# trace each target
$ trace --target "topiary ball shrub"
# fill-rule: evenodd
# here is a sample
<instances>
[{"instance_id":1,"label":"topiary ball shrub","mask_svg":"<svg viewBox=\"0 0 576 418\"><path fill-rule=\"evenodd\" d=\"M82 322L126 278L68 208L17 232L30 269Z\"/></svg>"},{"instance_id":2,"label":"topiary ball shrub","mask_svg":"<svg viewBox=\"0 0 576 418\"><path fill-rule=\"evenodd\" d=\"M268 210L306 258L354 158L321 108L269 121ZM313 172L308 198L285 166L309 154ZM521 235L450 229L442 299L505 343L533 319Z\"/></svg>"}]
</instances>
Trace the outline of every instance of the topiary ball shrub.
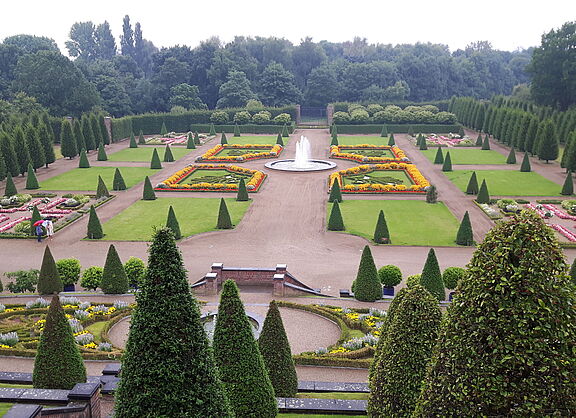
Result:
<instances>
[{"instance_id":1,"label":"topiary ball shrub","mask_svg":"<svg viewBox=\"0 0 576 418\"><path fill-rule=\"evenodd\" d=\"M394 293L393 287L401 283L402 279L402 273L399 267L392 265L388 265L381 267L378 271L378 275L380 282L384 287L385 295L388 289L388 295L392 296Z\"/></svg>"},{"instance_id":2,"label":"topiary ball shrub","mask_svg":"<svg viewBox=\"0 0 576 418\"><path fill-rule=\"evenodd\" d=\"M64 286L68 286L75 285L78 281L80 277L81 267L79 260L74 258L69 258L67 259L61 259L56 262L56 267L61 279Z\"/></svg>"},{"instance_id":3,"label":"topiary ball shrub","mask_svg":"<svg viewBox=\"0 0 576 418\"><path fill-rule=\"evenodd\" d=\"M463 279L466 273L466 269L459 267L449 267L444 270L442 277L444 284L447 289L452 290L456 289L459 281Z\"/></svg>"},{"instance_id":4,"label":"topiary ball shrub","mask_svg":"<svg viewBox=\"0 0 576 418\"><path fill-rule=\"evenodd\" d=\"M84 270L80 283L83 288L91 290L95 290L100 287L103 273L103 267L97 266L92 266Z\"/></svg>"}]
</instances>

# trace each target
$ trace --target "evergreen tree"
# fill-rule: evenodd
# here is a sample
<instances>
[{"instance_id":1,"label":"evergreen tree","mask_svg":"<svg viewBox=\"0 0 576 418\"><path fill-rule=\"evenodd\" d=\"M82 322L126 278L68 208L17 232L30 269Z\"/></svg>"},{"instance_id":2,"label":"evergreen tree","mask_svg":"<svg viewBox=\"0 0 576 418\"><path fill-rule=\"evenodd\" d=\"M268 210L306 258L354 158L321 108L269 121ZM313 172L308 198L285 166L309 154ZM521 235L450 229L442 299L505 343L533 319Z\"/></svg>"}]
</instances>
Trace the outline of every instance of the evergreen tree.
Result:
<instances>
[{"instance_id":1,"label":"evergreen tree","mask_svg":"<svg viewBox=\"0 0 576 418\"><path fill-rule=\"evenodd\" d=\"M473 172L469 180L466 191L466 194L472 194L470 195L478 194L479 189L477 179L476 173L474 172Z\"/></svg>"},{"instance_id":2,"label":"evergreen tree","mask_svg":"<svg viewBox=\"0 0 576 418\"><path fill-rule=\"evenodd\" d=\"M73 121L73 133L76 145L76 148L79 152L87 147L86 146L84 135L80 123L77 119Z\"/></svg>"},{"instance_id":3,"label":"evergreen tree","mask_svg":"<svg viewBox=\"0 0 576 418\"><path fill-rule=\"evenodd\" d=\"M45 319L45 323L36 354L32 379L34 388L49 389L63 389L70 390L78 383L86 383L86 371L80 351L75 341L69 322L61 305L58 295L53 297Z\"/></svg>"},{"instance_id":4,"label":"evergreen tree","mask_svg":"<svg viewBox=\"0 0 576 418\"><path fill-rule=\"evenodd\" d=\"M461 137L459 138L463 138L465 136L465 132L463 127L461 124L459 128L458 135Z\"/></svg>"},{"instance_id":5,"label":"evergreen tree","mask_svg":"<svg viewBox=\"0 0 576 418\"><path fill-rule=\"evenodd\" d=\"M426 150L428 149L427 144L426 137L421 134L419 134L420 141L420 145L419 149L422 150Z\"/></svg>"},{"instance_id":6,"label":"evergreen tree","mask_svg":"<svg viewBox=\"0 0 576 418\"><path fill-rule=\"evenodd\" d=\"M533 150L537 135L539 124L537 116L532 116L530 121L526 135L525 146L525 151L530 152L533 156Z\"/></svg>"},{"instance_id":7,"label":"evergreen tree","mask_svg":"<svg viewBox=\"0 0 576 418\"><path fill-rule=\"evenodd\" d=\"M12 173L8 172L6 182L4 196L9 197L16 195L18 193L11 174Z\"/></svg>"},{"instance_id":8,"label":"evergreen tree","mask_svg":"<svg viewBox=\"0 0 576 418\"><path fill-rule=\"evenodd\" d=\"M197 131L194 134L194 143L197 145L201 145L199 134Z\"/></svg>"},{"instance_id":9,"label":"evergreen tree","mask_svg":"<svg viewBox=\"0 0 576 418\"><path fill-rule=\"evenodd\" d=\"M576 259L575 259L572 264L569 270L569 277L573 284L576 284Z\"/></svg>"},{"instance_id":10,"label":"evergreen tree","mask_svg":"<svg viewBox=\"0 0 576 418\"><path fill-rule=\"evenodd\" d=\"M216 132L215 127L213 123L210 124L209 136L215 136L216 134Z\"/></svg>"},{"instance_id":11,"label":"evergreen tree","mask_svg":"<svg viewBox=\"0 0 576 418\"><path fill-rule=\"evenodd\" d=\"M476 141L475 146L480 146L480 148L483 144L483 141L481 133L479 133ZM487 134L486 136L488 136Z\"/></svg>"},{"instance_id":12,"label":"evergreen tree","mask_svg":"<svg viewBox=\"0 0 576 418\"><path fill-rule=\"evenodd\" d=\"M567 174L561 191L561 195L565 195L570 196L568 195L573 195L574 189L573 184L572 173L570 170Z\"/></svg>"},{"instance_id":13,"label":"evergreen tree","mask_svg":"<svg viewBox=\"0 0 576 418\"><path fill-rule=\"evenodd\" d=\"M3 181L6 177L6 167L2 153L0 151L0 181Z\"/></svg>"},{"instance_id":14,"label":"evergreen tree","mask_svg":"<svg viewBox=\"0 0 576 418\"><path fill-rule=\"evenodd\" d=\"M281 146L284 146L284 144L281 133L280 132L277 136L276 143L277 144Z\"/></svg>"},{"instance_id":15,"label":"evergreen tree","mask_svg":"<svg viewBox=\"0 0 576 418\"><path fill-rule=\"evenodd\" d=\"M162 164L161 164L157 150L157 148L154 148L153 151L150 168L153 169L162 169Z\"/></svg>"},{"instance_id":16,"label":"evergreen tree","mask_svg":"<svg viewBox=\"0 0 576 418\"><path fill-rule=\"evenodd\" d=\"M226 135L223 129L221 137L221 144L224 145L228 144Z\"/></svg>"},{"instance_id":17,"label":"evergreen tree","mask_svg":"<svg viewBox=\"0 0 576 418\"><path fill-rule=\"evenodd\" d=\"M72 131L72 126L69 120L63 119L61 127L61 134L60 139L61 149L61 153L63 157L71 159L78 155L78 151L74 137Z\"/></svg>"},{"instance_id":18,"label":"evergreen tree","mask_svg":"<svg viewBox=\"0 0 576 418\"><path fill-rule=\"evenodd\" d=\"M191 132L189 132L187 138L187 144L186 148L189 149L196 149L195 142L193 136Z\"/></svg>"},{"instance_id":19,"label":"evergreen tree","mask_svg":"<svg viewBox=\"0 0 576 418\"><path fill-rule=\"evenodd\" d=\"M145 145L146 143L142 130L141 129L139 133L138 144L141 145Z\"/></svg>"},{"instance_id":20,"label":"evergreen tree","mask_svg":"<svg viewBox=\"0 0 576 418\"><path fill-rule=\"evenodd\" d=\"M444 172L448 172L452 171L452 165L451 161L450 152L448 151L445 156L442 168L443 173Z\"/></svg>"},{"instance_id":21,"label":"evergreen tree","mask_svg":"<svg viewBox=\"0 0 576 418\"><path fill-rule=\"evenodd\" d=\"M565 149L564 154L566 156L565 167L567 171L576 171L576 131L573 131L569 137L568 147Z\"/></svg>"},{"instance_id":22,"label":"evergreen tree","mask_svg":"<svg viewBox=\"0 0 576 418\"><path fill-rule=\"evenodd\" d=\"M98 123L98 119L94 113L90 115L89 119L93 134L91 138L85 138L87 150L89 151L97 149L97 145L101 142L104 142L104 138L101 137L101 130Z\"/></svg>"},{"instance_id":23,"label":"evergreen tree","mask_svg":"<svg viewBox=\"0 0 576 418\"><path fill-rule=\"evenodd\" d=\"M489 140L488 135L485 135L484 140L482 144L481 150L490 150L490 144Z\"/></svg>"},{"instance_id":24,"label":"evergreen tree","mask_svg":"<svg viewBox=\"0 0 576 418\"><path fill-rule=\"evenodd\" d=\"M520 170L522 172L530 172L531 170L531 166L528 154L528 152L525 152L524 155Z\"/></svg>"},{"instance_id":25,"label":"evergreen tree","mask_svg":"<svg viewBox=\"0 0 576 418\"><path fill-rule=\"evenodd\" d=\"M382 287L380 283L376 267L369 246L367 244L363 251L356 279L354 282L354 295L357 300L371 302L381 299L382 295Z\"/></svg>"},{"instance_id":26,"label":"evergreen tree","mask_svg":"<svg viewBox=\"0 0 576 418\"><path fill-rule=\"evenodd\" d=\"M153 188L149 178L147 175L144 182L143 196L142 200L156 200L156 196Z\"/></svg>"},{"instance_id":27,"label":"evergreen tree","mask_svg":"<svg viewBox=\"0 0 576 418\"><path fill-rule=\"evenodd\" d=\"M87 239L100 239L104 236L101 224L98 217L94 206L90 207L89 219L87 227Z\"/></svg>"},{"instance_id":28,"label":"evergreen tree","mask_svg":"<svg viewBox=\"0 0 576 418\"><path fill-rule=\"evenodd\" d=\"M437 203L437 191L436 186L432 185L431 184L428 188L426 195L426 202L430 204L434 204Z\"/></svg>"},{"instance_id":29,"label":"evergreen tree","mask_svg":"<svg viewBox=\"0 0 576 418\"><path fill-rule=\"evenodd\" d=\"M415 135L414 129L412 125L409 125L408 127L407 134L412 137L416 136Z\"/></svg>"},{"instance_id":30,"label":"evergreen tree","mask_svg":"<svg viewBox=\"0 0 576 418\"><path fill-rule=\"evenodd\" d=\"M241 178L239 183L237 195L236 200L239 201L247 201L251 200L249 198L248 191L247 191L244 178Z\"/></svg>"},{"instance_id":31,"label":"evergreen tree","mask_svg":"<svg viewBox=\"0 0 576 418\"><path fill-rule=\"evenodd\" d=\"M540 123L538 123L538 127L537 128L536 133L532 147L530 151L532 156L538 155L538 150L540 149L540 145L539 144L542 139L544 126L544 122Z\"/></svg>"},{"instance_id":32,"label":"evergreen tree","mask_svg":"<svg viewBox=\"0 0 576 418\"><path fill-rule=\"evenodd\" d=\"M129 149L130 148L138 148L138 144L135 137L133 132L131 132L130 137Z\"/></svg>"},{"instance_id":33,"label":"evergreen tree","mask_svg":"<svg viewBox=\"0 0 576 418\"><path fill-rule=\"evenodd\" d=\"M105 149L104 144L102 143L100 143L98 149L97 161L107 161L108 159Z\"/></svg>"},{"instance_id":34,"label":"evergreen tree","mask_svg":"<svg viewBox=\"0 0 576 418\"><path fill-rule=\"evenodd\" d=\"M19 126L17 126L14 133L14 142L17 159L20 170L19 174L23 176L27 169L28 165L30 162L30 157L27 143L26 143L23 131Z\"/></svg>"},{"instance_id":35,"label":"evergreen tree","mask_svg":"<svg viewBox=\"0 0 576 418\"><path fill-rule=\"evenodd\" d=\"M383 137L387 137L388 135L388 130L386 125L383 125L381 131L380 136Z\"/></svg>"},{"instance_id":36,"label":"evergreen tree","mask_svg":"<svg viewBox=\"0 0 576 418\"><path fill-rule=\"evenodd\" d=\"M90 168L90 164L87 157L85 148L84 150L83 148L80 153L79 166L79 168Z\"/></svg>"},{"instance_id":37,"label":"evergreen tree","mask_svg":"<svg viewBox=\"0 0 576 418\"><path fill-rule=\"evenodd\" d=\"M44 253L41 267L39 272L37 290L40 295L50 295L61 292L63 289L63 285L57 269L55 261L48 246L46 246Z\"/></svg>"},{"instance_id":38,"label":"evergreen tree","mask_svg":"<svg viewBox=\"0 0 576 418\"><path fill-rule=\"evenodd\" d=\"M390 234L388 229L387 224L383 210L380 210L377 221L374 233L373 240L374 242L378 243L391 244Z\"/></svg>"},{"instance_id":39,"label":"evergreen tree","mask_svg":"<svg viewBox=\"0 0 576 418\"><path fill-rule=\"evenodd\" d=\"M103 114L100 114L98 118L98 122L100 129L102 142L105 146L110 144L110 139Z\"/></svg>"},{"instance_id":40,"label":"evergreen tree","mask_svg":"<svg viewBox=\"0 0 576 418\"><path fill-rule=\"evenodd\" d=\"M335 134L333 133L331 137L331 146L337 146L339 145L338 138L337 134Z\"/></svg>"},{"instance_id":41,"label":"evergreen tree","mask_svg":"<svg viewBox=\"0 0 576 418\"><path fill-rule=\"evenodd\" d=\"M90 121L90 119L87 114L83 114L81 118L80 122L82 138L83 138L83 147L78 146L79 141L77 141L77 150L79 151L83 148L90 150L89 146L95 145L94 131L93 130Z\"/></svg>"},{"instance_id":42,"label":"evergreen tree","mask_svg":"<svg viewBox=\"0 0 576 418\"><path fill-rule=\"evenodd\" d=\"M40 140L39 136L39 132L31 124L26 127L25 133L28 150L29 150L30 158L34 171L39 168L45 165L45 161L46 162L44 149Z\"/></svg>"},{"instance_id":43,"label":"evergreen tree","mask_svg":"<svg viewBox=\"0 0 576 418\"><path fill-rule=\"evenodd\" d=\"M13 144L8 135L0 130L0 152L3 156L6 167L6 172L12 174L10 175L14 177L20 175L20 169L17 157L14 148Z\"/></svg>"},{"instance_id":44,"label":"evergreen tree","mask_svg":"<svg viewBox=\"0 0 576 418\"><path fill-rule=\"evenodd\" d=\"M429 251L422 273L420 281L421 285L440 301L445 300L445 288L442 280L442 276L434 249L432 247Z\"/></svg>"},{"instance_id":45,"label":"evergreen tree","mask_svg":"<svg viewBox=\"0 0 576 418\"><path fill-rule=\"evenodd\" d=\"M336 201L338 202L342 202L343 200L339 181L336 178L332 184L330 191L328 202L332 203Z\"/></svg>"},{"instance_id":46,"label":"evergreen tree","mask_svg":"<svg viewBox=\"0 0 576 418\"><path fill-rule=\"evenodd\" d=\"M488 204L490 201L490 197L485 179L483 179L483 180L477 195L476 202L483 204L483 203Z\"/></svg>"},{"instance_id":47,"label":"evergreen tree","mask_svg":"<svg viewBox=\"0 0 576 418\"><path fill-rule=\"evenodd\" d=\"M26 183L26 187L25 188L29 190L39 189L40 187L32 166L32 163L29 163L28 167Z\"/></svg>"},{"instance_id":48,"label":"evergreen tree","mask_svg":"<svg viewBox=\"0 0 576 418\"><path fill-rule=\"evenodd\" d=\"M389 137L388 146L396 146L395 141L393 133L391 133Z\"/></svg>"},{"instance_id":49,"label":"evergreen tree","mask_svg":"<svg viewBox=\"0 0 576 418\"><path fill-rule=\"evenodd\" d=\"M122 175L118 167L117 169L116 167L113 180L113 190L116 191L126 190L126 185Z\"/></svg>"},{"instance_id":50,"label":"evergreen tree","mask_svg":"<svg viewBox=\"0 0 576 418\"><path fill-rule=\"evenodd\" d=\"M31 236L35 236L36 234L35 228L33 225L38 221L42 219L42 216L41 216L37 206L34 206L32 213L30 222L29 235Z\"/></svg>"},{"instance_id":51,"label":"evergreen tree","mask_svg":"<svg viewBox=\"0 0 576 418\"><path fill-rule=\"evenodd\" d=\"M331 127L330 134L336 133L337 134L338 132L337 125L333 123Z\"/></svg>"},{"instance_id":52,"label":"evergreen tree","mask_svg":"<svg viewBox=\"0 0 576 418\"><path fill-rule=\"evenodd\" d=\"M238 125L239 124L235 124L234 128L234 132L233 136L235 137L239 137L241 136L240 129Z\"/></svg>"},{"instance_id":53,"label":"evergreen tree","mask_svg":"<svg viewBox=\"0 0 576 418\"><path fill-rule=\"evenodd\" d=\"M169 145L167 144L165 147L165 149L163 161L166 162L174 162L175 160L173 154Z\"/></svg>"},{"instance_id":54,"label":"evergreen tree","mask_svg":"<svg viewBox=\"0 0 576 418\"><path fill-rule=\"evenodd\" d=\"M102 197L107 197L111 196L106 185L100 175L98 177L98 182L96 194L96 199L98 199Z\"/></svg>"},{"instance_id":55,"label":"evergreen tree","mask_svg":"<svg viewBox=\"0 0 576 418\"><path fill-rule=\"evenodd\" d=\"M332 231L344 231L345 228L341 212L339 207L339 203L336 199L333 203L328 222L327 230Z\"/></svg>"},{"instance_id":56,"label":"evergreen tree","mask_svg":"<svg viewBox=\"0 0 576 418\"><path fill-rule=\"evenodd\" d=\"M511 148L508 156L506 162L508 164L516 164L516 156L514 146L511 147L513 148Z\"/></svg>"},{"instance_id":57,"label":"evergreen tree","mask_svg":"<svg viewBox=\"0 0 576 418\"><path fill-rule=\"evenodd\" d=\"M126 294L129 288L128 279L123 265L113 244L111 244L108 251L101 280L100 287L105 294Z\"/></svg>"},{"instance_id":58,"label":"evergreen tree","mask_svg":"<svg viewBox=\"0 0 576 418\"><path fill-rule=\"evenodd\" d=\"M282 137L289 137L288 125L287 127L286 123L283 127L282 133ZM336 131L337 133L337 130Z\"/></svg>"},{"instance_id":59,"label":"evergreen tree","mask_svg":"<svg viewBox=\"0 0 576 418\"><path fill-rule=\"evenodd\" d=\"M120 418L151 416L232 417L230 406L219 378L213 355L200 319L200 312L197 302L189 291L189 285L181 254L174 240L172 232L166 227L155 231L149 250L148 266L140 291L136 296L137 306L132 313L130 331L122 364L122 377L115 395L116 402L115 417ZM166 347L170 347L170 355L166 351ZM157 396L160 392L166 396Z\"/></svg>"},{"instance_id":60,"label":"evergreen tree","mask_svg":"<svg viewBox=\"0 0 576 418\"><path fill-rule=\"evenodd\" d=\"M262 356L252 333L252 329L247 317L235 281L227 280L223 284L214 333L213 348L217 366L220 372L221 379L236 417L267 417L274 418L277 414L277 405L272 385Z\"/></svg>"},{"instance_id":61,"label":"evergreen tree","mask_svg":"<svg viewBox=\"0 0 576 418\"><path fill-rule=\"evenodd\" d=\"M258 342L259 348L263 358L276 397L295 397L298 390L298 380L294 361L291 354L290 345L285 330L279 310L275 301L271 301L269 307Z\"/></svg>"},{"instance_id":62,"label":"evergreen tree","mask_svg":"<svg viewBox=\"0 0 576 418\"><path fill-rule=\"evenodd\" d=\"M225 200L221 197L216 229L232 229L233 225L231 219Z\"/></svg>"},{"instance_id":63,"label":"evergreen tree","mask_svg":"<svg viewBox=\"0 0 576 418\"><path fill-rule=\"evenodd\" d=\"M538 157L543 160L544 160L549 164L549 160L555 160L558 158L559 148L558 140L554 126L553 122L549 120L544 123L542 131L542 135L539 140L538 145Z\"/></svg>"},{"instance_id":64,"label":"evergreen tree","mask_svg":"<svg viewBox=\"0 0 576 418\"><path fill-rule=\"evenodd\" d=\"M442 152L442 147L438 147L437 150L437 152L435 156L434 164L443 164L444 162L444 156Z\"/></svg>"},{"instance_id":65,"label":"evergreen tree","mask_svg":"<svg viewBox=\"0 0 576 418\"><path fill-rule=\"evenodd\" d=\"M161 136L165 136L168 132L168 131L164 122L163 122L161 127L160 134Z\"/></svg>"},{"instance_id":66,"label":"evergreen tree","mask_svg":"<svg viewBox=\"0 0 576 418\"><path fill-rule=\"evenodd\" d=\"M458 245L469 246L473 246L474 244L472 225L471 224L468 211L466 211L463 218L458 230L456 238L456 242Z\"/></svg>"},{"instance_id":67,"label":"evergreen tree","mask_svg":"<svg viewBox=\"0 0 576 418\"><path fill-rule=\"evenodd\" d=\"M175 212L172 206L170 206L169 209L167 218L166 227L170 229L173 233L175 239L178 240L182 238L182 236L178 220L177 219Z\"/></svg>"}]
</instances>

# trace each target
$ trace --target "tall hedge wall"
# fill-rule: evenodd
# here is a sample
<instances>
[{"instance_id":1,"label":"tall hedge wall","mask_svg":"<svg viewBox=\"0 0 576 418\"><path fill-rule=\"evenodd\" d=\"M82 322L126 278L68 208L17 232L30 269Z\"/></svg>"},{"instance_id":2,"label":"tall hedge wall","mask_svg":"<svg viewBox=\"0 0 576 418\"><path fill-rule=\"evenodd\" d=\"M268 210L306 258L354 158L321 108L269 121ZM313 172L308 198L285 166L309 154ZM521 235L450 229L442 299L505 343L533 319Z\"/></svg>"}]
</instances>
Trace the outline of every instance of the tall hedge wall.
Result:
<instances>
[{"instance_id":1,"label":"tall hedge wall","mask_svg":"<svg viewBox=\"0 0 576 418\"><path fill-rule=\"evenodd\" d=\"M414 125L404 124L400 125L398 124L385 124L389 133L407 133L411 126L414 133L457 133L462 125L456 124L449 125L429 124ZM383 124L369 124L367 125L337 125L338 134L381 134Z\"/></svg>"},{"instance_id":2,"label":"tall hedge wall","mask_svg":"<svg viewBox=\"0 0 576 418\"><path fill-rule=\"evenodd\" d=\"M117 119L112 118L112 142L116 142L121 139L129 137L134 131L133 128L132 117L128 116L129 117L125 117Z\"/></svg>"}]
</instances>

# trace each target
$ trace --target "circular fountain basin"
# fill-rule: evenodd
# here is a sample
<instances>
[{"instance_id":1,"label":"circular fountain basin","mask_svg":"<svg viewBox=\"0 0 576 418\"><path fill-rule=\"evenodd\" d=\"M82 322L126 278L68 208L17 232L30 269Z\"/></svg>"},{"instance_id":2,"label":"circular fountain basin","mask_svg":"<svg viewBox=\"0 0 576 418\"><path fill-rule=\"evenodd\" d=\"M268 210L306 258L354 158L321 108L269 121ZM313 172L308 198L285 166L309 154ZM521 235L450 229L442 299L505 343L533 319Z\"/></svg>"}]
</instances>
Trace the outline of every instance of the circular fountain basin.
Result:
<instances>
[{"instance_id":1,"label":"circular fountain basin","mask_svg":"<svg viewBox=\"0 0 576 418\"><path fill-rule=\"evenodd\" d=\"M286 159L284 160L279 160L266 163L265 167L276 170L284 171L297 172L306 172L327 170L335 168L337 165L334 163L329 161L310 159L304 165L296 164L294 159Z\"/></svg>"}]
</instances>

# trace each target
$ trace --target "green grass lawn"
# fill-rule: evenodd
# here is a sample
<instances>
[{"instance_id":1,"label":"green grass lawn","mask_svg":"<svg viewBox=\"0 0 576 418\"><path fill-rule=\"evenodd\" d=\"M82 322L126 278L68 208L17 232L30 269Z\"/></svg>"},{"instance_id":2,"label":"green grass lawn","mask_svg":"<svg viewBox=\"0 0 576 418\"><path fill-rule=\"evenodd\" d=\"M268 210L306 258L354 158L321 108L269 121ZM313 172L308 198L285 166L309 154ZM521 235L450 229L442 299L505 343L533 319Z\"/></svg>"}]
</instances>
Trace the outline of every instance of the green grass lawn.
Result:
<instances>
[{"instance_id":1,"label":"green grass lawn","mask_svg":"<svg viewBox=\"0 0 576 418\"><path fill-rule=\"evenodd\" d=\"M338 141L339 145L354 145L363 144L384 145L388 145L389 137L371 136L356 136L338 135Z\"/></svg>"},{"instance_id":2,"label":"green grass lawn","mask_svg":"<svg viewBox=\"0 0 576 418\"><path fill-rule=\"evenodd\" d=\"M386 149L374 149L358 148L346 149L341 149L341 153L350 153L357 154L370 157L381 157L394 158L394 156L390 150Z\"/></svg>"},{"instance_id":3,"label":"green grass lawn","mask_svg":"<svg viewBox=\"0 0 576 418\"><path fill-rule=\"evenodd\" d=\"M2 383L1 385L0 383L0 388L17 388L32 389L33 387L32 383L27 385L23 384L10 384ZM0 403L1 406L3 404L1 403Z\"/></svg>"},{"instance_id":4,"label":"green grass lawn","mask_svg":"<svg viewBox=\"0 0 576 418\"><path fill-rule=\"evenodd\" d=\"M227 140L228 144L240 144L244 145L249 144L261 144L274 145L277 139L277 135L272 136L272 135L253 136L243 135L239 137L235 137L230 134L227 134ZM287 144L289 139L288 137L284 137L283 141L285 145ZM215 145L219 142L216 140L213 145Z\"/></svg>"},{"instance_id":5,"label":"green grass lawn","mask_svg":"<svg viewBox=\"0 0 576 418\"><path fill-rule=\"evenodd\" d=\"M215 230L220 202L219 198L183 198L159 198L153 201L138 201L104 224L103 228L105 235L104 240L148 241L151 237L153 232L153 226L165 226L169 207L172 204L177 217L183 237ZM249 206L251 202L238 202L233 198L226 198L226 203L232 219L233 224L237 225L241 220Z\"/></svg>"},{"instance_id":6,"label":"green grass lawn","mask_svg":"<svg viewBox=\"0 0 576 418\"><path fill-rule=\"evenodd\" d=\"M344 200L340 205L345 227L345 232L356 235L372 240L378 216L380 209L384 212L393 245L439 246L455 246L455 240L459 222L443 203L429 204L422 200L347 200L345 195ZM333 204L328 204L327 211L327 220L328 218Z\"/></svg>"},{"instance_id":7,"label":"green grass lawn","mask_svg":"<svg viewBox=\"0 0 576 418\"><path fill-rule=\"evenodd\" d=\"M102 342L102 332L107 323L107 321L98 321L86 327L85 330L89 331L93 336L94 334L94 342L97 344L101 342Z\"/></svg>"},{"instance_id":8,"label":"green grass lawn","mask_svg":"<svg viewBox=\"0 0 576 418\"><path fill-rule=\"evenodd\" d=\"M10 403L0 403L0 417L4 416L11 408L14 404Z\"/></svg>"},{"instance_id":9,"label":"green grass lawn","mask_svg":"<svg viewBox=\"0 0 576 418\"><path fill-rule=\"evenodd\" d=\"M125 161L128 162L150 162L152 158L153 149L156 148L161 161L163 161L165 146L156 146L158 147L148 146L140 146L137 148L127 148L109 155L108 156L108 161L119 162ZM172 146L171 150L175 160L177 160L183 157L193 150L180 147Z\"/></svg>"},{"instance_id":10,"label":"green grass lawn","mask_svg":"<svg viewBox=\"0 0 576 418\"><path fill-rule=\"evenodd\" d=\"M449 150L452 164L506 164L506 156L503 155L495 151L489 150L483 150L472 148L464 148L450 147L452 148L443 147L442 150L444 157ZM428 150L420 151L433 163L438 148L430 148Z\"/></svg>"},{"instance_id":11,"label":"green grass lawn","mask_svg":"<svg viewBox=\"0 0 576 418\"><path fill-rule=\"evenodd\" d=\"M270 148L251 148L249 149L224 149L217 153L216 156L241 156L245 154L251 153L270 152Z\"/></svg>"},{"instance_id":12,"label":"green grass lawn","mask_svg":"<svg viewBox=\"0 0 576 418\"><path fill-rule=\"evenodd\" d=\"M476 170L476 173L479 186L485 178L490 196L559 196L562 186L551 181L534 172L522 172L514 170ZM465 191L472 172L471 170L458 170L444 173L460 190Z\"/></svg>"},{"instance_id":13,"label":"green grass lawn","mask_svg":"<svg viewBox=\"0 0 576 418\"><path fill-rule=\"evenodd\" d=\"M323 414L310 414L290 413L281 413L277 415L278 417L287 418L333 418L337 416L340 416L348 418L366 418L366 415L339 415L333 414L329 415Z\"/></svg>"},{"instance_id":14,"label":"green grass lawn","mask_svg":"<svg viewBox=\"0 0 576 418\"><path fill-rule=\"evenodd\" d=\"M247 174L233 173L225 170L205 169L197 169L178 183L185 184L194 184L204 182L210 183L239 184L241 178L244 178L247 183L251 176Z\"/></svg>"},{"instance_id":15,"label":"green grass lawn","mask_svg":"<svg viewBox=\"0 0 576 418\"><path fill-rule=\"evenodd\" d=\"M408 186L412 185L413 183L409 176L402 170L376 170L369 173L363 173L355 175L343 176L344 185L355 185L367 183L372 184L402 184Z\"/></svg>"},{"instance_id":16,"label":"green grass lawn","mask_svg":"<svg viewBox=\"0 0 576 418\"><path fill-rule=\"evenodd\" d=\"M367 400L369 393L338 392L325 392L321 393L311 392L303 392L297 394L296 398L305 398L328 399L333 399L356 400Z\"/></svg>"},{"instance_id":17,"label":"green grass lawn","mask_svg":"<svg viewBox=\"0 0 576 418\"><path fill-rule=\"evenodd\" d=\"M96 190L98 181L98 175L102 176L109 190L112 191L112 184L115 168L113 167L93 167L86 169L77 168L61 174L44 181L40 182L41 190L70 190L89 191ZM119 167L121 173L128 189L138 183L143 181L145 176L157 172L147 167Z\"/></svg>"}]
</instances>

